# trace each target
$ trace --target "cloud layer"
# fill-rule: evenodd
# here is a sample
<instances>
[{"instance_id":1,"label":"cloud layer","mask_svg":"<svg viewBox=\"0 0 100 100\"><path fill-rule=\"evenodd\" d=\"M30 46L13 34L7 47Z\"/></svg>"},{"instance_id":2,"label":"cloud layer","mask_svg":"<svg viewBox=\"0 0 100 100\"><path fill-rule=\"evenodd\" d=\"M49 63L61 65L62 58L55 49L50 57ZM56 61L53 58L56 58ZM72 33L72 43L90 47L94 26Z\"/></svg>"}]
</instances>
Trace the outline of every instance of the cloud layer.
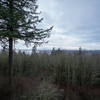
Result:
<instances>
[{"instance_id":1,"label":"cloud layer","mask_svg":"<svg viewBox=\"0 0 100 100\"><path fill-rule=\"evenodd\" d=\"M84 49L100 49L100 10L99 12L100 6L100 0L38 0L39 7L39 11L42 11L41 15L44 19L43 23L40 24L45 28L47 28L51 26L55 26L54 27L51 34L50 38L48 39L49 43L48 44L44 44L37 48L40 49L52 49L53 47L57 48L68 49L77 49L81 46ZM22 49L27 49L25 46L23 41L20 41L20 43L16 45L16 48ZM31 46L28 48L30 49L33 47Z\"/></svg>"},{"instance_id":2,"label":"cloud layer","mask_svg":"<svg viewBox=\"0 0 100 100\"><path fill-rule=\"evenodd\" d=\"M44 25L47 26L53 25L54 27L52 34L49 40L49 43L43 46L40 47L43 48L49 48L47 49L54 47L68 49L75 49L81 46L85 49L100 49L99 42L100 44L100 11L99 13L100 5L100 0L62 0L38 0L40 10L42 11L42 15L40 15L44 17Z\"/></svg>"}]
</instances>

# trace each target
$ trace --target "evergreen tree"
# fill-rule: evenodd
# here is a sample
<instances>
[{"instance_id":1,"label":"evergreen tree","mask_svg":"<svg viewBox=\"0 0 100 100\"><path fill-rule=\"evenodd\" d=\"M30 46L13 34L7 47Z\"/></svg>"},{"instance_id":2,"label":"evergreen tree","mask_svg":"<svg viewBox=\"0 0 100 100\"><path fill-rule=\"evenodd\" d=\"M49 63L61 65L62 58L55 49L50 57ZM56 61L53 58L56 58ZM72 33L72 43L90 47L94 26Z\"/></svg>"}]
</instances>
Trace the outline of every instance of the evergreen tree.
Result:
<instances>
[{"instance_id":1,"label":"evergreen tree","mask_svg":"<svg viewBox=\"0 0 100 100\"><path fill-rule=\"evenodd\" d=\"M35 55L36 53L37 46L35 44L34 47L32 49L32 55Z\"/></svg>"},{"instance_id":2,"label":"evergreen tree","mask_svg":"<svg viewBox=\"0 0 100 100\"><path fill-rule=\"evenodd\" d=\"M48 29L43 29L39 27L41 26L37 25L43 20L43 18L39 18L39 14L41 14L37 12L38 6L36 3L37 3L37 0L0 0L0 41L2 41L2 42L6 40L9 45L9 77L10 75L9 79L9 83L12 87L13 75L13 46L14 40L19 40L17 39L24 40L26 44L31 43L42 43L44 39L45 38L49 36L49 33L52 28L52 27Z\"/></svg>"}]
</instances>

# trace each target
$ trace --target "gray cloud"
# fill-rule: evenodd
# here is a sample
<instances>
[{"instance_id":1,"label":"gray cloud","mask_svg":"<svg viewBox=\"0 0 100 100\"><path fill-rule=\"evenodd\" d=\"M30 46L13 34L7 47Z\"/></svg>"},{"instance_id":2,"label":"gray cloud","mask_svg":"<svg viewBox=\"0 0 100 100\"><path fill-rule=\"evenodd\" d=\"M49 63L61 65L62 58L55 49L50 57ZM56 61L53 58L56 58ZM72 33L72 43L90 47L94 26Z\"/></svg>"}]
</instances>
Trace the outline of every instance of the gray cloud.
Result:
<instances>
[{"instance_id":1,"label":"gray cloud","mask_svg":"<svg viewBox=\"0 0 100 100\"><path fill-rule=\"evenodd\" d=\"M57 34L64 34L66 36L72 36L77 37L80 41L81 44L79 44L80 45L83 45L83 43L93 43L95 44L100 43L100 11L99 13L100 6L100 0L62 0L39 0L40 8L43 14L41 15L44 16L45 20L44 23L46 23L48 25L54 25L54 29L52 34L55 33L57 37ZM97 45L98 49L100 49L99 45L98 47ZM55 43L56 45L56 41L54 41ZM76 45L78 45L78 44L77 42ZM64 45L64 43L61 44ZM93 46L92 47L93 49Z\"/></svg>"}]
</instances>

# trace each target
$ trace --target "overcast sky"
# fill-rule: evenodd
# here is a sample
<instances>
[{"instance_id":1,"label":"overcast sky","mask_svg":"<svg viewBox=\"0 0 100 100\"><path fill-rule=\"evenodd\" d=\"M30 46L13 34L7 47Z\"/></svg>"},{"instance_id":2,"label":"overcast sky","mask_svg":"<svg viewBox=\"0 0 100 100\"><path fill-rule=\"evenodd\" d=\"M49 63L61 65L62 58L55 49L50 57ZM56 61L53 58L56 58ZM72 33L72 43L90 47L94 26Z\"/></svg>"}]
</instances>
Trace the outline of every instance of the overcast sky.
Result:
<instances>
[{"instance_id":1,"label":"overcast sky","mask_svg":"<svg viewBox=\"0 0 100 100\"><path fill-rule=\"evenodd\" d=\"M84 49L100 49L100 0L38 0L39 6L39 8L42 12L41 16L45 18L44 19L43 23L44 27L54 26L54 27L51 33L51 37L47 40L49 40L49 43L48 44L40 45L42 46L38 48L41 49L50 49L54 47L56 48L69 49L77 49L81 46Z\"/></svg>"},{"instance_id":2,"label":"overcast sky","mask_svg":"<svg viewBox=\"0 0 100 100\"><path fill-rule=\"evenodd\" d=\"M100 49L100 0L38 0L40 10L42 11L42 15L44 18L44 22L46 26L52 26L53 24L54 28L51 34L51 37L47 40L49 40L49 43L42 46L40 47L43 48L52 48L52 47L68 49L76 49L80 47L80 46L84 48L85 49Z\"/></svg>"}]
</instances>

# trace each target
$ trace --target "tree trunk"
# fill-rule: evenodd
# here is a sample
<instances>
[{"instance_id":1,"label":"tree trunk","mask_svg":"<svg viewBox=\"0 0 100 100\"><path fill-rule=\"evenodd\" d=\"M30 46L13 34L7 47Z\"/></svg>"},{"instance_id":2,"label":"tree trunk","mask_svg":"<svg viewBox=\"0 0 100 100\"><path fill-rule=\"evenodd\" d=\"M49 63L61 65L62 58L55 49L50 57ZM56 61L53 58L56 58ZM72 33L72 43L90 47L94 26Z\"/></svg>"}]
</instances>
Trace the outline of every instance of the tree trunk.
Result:
<instances>
[{"instance_id":1,"label":"tree trunk","mask_svg":"<svg viewBox=\"0 0 100 100\"><path fill-rule=\"evenodd\" d=\"M9 82L10 96L10 100L12 100L11 97L12 99L13 89L13 38L9 38Z\"/></svg>"},{"instance_id":2,"label":"tree trunk","mask_svg":"<svg viewBox=\"0 0 100 100\"><path fill-rule=\"evenodd\" d=\"M13 18L13 0L9 0L10 16L11 18L10 17L10 22L11 24L9 28L9 29L11 33L10 32L11 36L9 36L9 93L10 91L9 96L9 100L13 100L13 36L12 38L13 30L13 24L12 26Z\"/></svg>"}]
</instances>

